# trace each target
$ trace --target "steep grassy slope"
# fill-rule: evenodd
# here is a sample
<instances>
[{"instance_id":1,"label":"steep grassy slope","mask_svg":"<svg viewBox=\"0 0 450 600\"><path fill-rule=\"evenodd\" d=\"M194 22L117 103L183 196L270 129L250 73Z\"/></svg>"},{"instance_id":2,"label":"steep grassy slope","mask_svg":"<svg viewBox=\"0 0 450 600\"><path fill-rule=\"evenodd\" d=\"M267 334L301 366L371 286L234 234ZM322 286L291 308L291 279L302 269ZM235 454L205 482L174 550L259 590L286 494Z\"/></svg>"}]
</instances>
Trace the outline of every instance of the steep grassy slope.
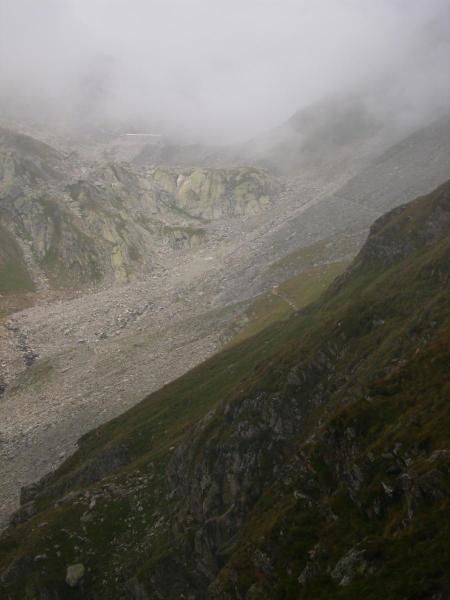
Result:
<instances>
[{"instance_id":1,"label":"steep grassy slope","mask_svg":"<svg viewBox=\"0 0 450 600\"><path fill-rule=\"evenodd\" d=\"M276 321L284 319L294 312L317 300L334 279L343 272L357 254L367 235L366 231L337 235L297 249L289 253L279 260L272 262L268 268L260 273L261 280L270 285L271 289L258 295L245 310L241 318L230 327L230 343L235 344L256 334Z\"/></svg>"},{"instance_id":2,"label":"steep grassy slope","mask_svg":"<svg viewBox=\"0 0 450 600\"><path fill-rule=\"evenodd\" d=\"M231 337L230 344L235 344L255 335L273 323L285 319L294 312L315 301L334 279L343 272L348 265L350 261L342 260L318 265L303 271L299 275L289 278L278 285L274 285L271 290L258 296L245 311L238 323L234 325L233 330L237 333Z\"/></svg>"},{"instance_id":3,"label":"steep grassy slope","mask_svg":"<svg viewBox=\"0 0 450 600\"><path fill-rule=\"evenodd\" d=\"M124 415L81 439L79 451L44 481L23 493L23 507L1 539L1 588L6 598L178 598L182 597L239 598L447 598L448 592L450 457L449 403L450 319L449 285L450 245L450 186L449 182L433 193L380 218L351 268L315 304L215 357L150 397ZM83 564L84 573L71 588L65 581L67 565Z\"/></svg>"}]
</instances>

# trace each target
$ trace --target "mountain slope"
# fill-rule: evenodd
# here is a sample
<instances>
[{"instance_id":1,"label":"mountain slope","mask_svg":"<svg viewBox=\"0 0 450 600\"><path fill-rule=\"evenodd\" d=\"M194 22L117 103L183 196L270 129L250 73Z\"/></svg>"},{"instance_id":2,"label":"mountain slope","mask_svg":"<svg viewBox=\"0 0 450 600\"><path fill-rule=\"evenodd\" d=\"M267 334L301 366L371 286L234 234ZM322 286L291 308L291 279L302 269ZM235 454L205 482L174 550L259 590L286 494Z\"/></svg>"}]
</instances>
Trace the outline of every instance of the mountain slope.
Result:
<instances>
[{"instance_id":1,"label":"mountain slope","mask_svg":"<svg viewBox=\"0 0 450 600\"><path fill-rule=\"evenodd\" d=\"M6 598L145 598L149 597L274 598L340 597L345 598L446 598L449 583L447 578L450 474L449 381L450 314L449 291L450 239L450 186L449 182L431 194L386 215L375 223L368 240L350 269L315 304L215 357L150 397L125 414L81 439L79 451L39 484L23 492L23 507L1 540L1 584ZM67 566L75 576L66 583Z\"/></svg>"},{"instance_id":2,"label":"mountain slope","mask_svg":"<svg viewBox=\"0 0 450 600\"><path fill-rule=\"evenodd\" d=\"M445 180L450 168L450 116L446 116L413 133L384 151L376 160L351 179L339 190L338 196L376 210L385 211L408 200L413 195L426 193Z\"/></svg>"},{"instance_id":3,"label":"mountain slope","mask_svg":"<svg viewBox=\"0 0 450 600\"><path fill-rule=\"evenodd\" d=\"M369 103L362 99L350 97L325 99L300 110L280 126L262 135L258 136L243 146L240 151L243 158L247 156L266 168L275 172L290 175L303 173L324 179L335 177L348 171L356 172L388 144L390 138L385 125L368 107Z\"/></svg>"}]
</instances>

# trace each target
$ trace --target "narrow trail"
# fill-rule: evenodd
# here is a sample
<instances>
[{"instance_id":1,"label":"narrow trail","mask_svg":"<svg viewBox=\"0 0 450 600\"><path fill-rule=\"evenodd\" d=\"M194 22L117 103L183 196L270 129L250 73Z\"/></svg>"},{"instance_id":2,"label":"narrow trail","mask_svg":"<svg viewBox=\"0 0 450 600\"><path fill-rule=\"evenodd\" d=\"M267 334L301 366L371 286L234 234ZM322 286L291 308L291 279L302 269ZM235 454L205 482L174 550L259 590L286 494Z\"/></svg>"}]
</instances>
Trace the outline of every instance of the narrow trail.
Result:
<instances>
[{"instance_id":1,"label":"narrow trail","mask_svg":"<svg viewBox=\"0 0 450 600\"><path fill-rule=\"evenodd\" d=\"M299 309L294 302L291 301L284 293L280 292L278 288L274 286L271 290L271 293L282 300L291 308L295 311L298 311Z\"/></svg>"}]
</instances>

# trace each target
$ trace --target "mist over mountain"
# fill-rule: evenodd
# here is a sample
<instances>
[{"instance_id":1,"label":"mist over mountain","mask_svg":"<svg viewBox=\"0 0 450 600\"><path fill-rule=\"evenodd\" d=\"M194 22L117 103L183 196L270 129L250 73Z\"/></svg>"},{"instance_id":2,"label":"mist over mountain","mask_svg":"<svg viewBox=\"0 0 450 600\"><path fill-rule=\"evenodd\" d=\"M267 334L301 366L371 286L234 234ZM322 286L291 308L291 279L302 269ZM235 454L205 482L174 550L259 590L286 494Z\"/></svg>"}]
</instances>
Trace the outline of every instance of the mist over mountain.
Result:
<instances>
[{"instance_id":1,"label":"mist over mountain","mask_svg":"<svg viewBox=\"0 0 450 600\"><path fill-rule=\"evenodd\" d=\"M278 4L265 0L219 3L179 0L146 2L142 0L44 1L20 0L13 2L1 1L0 35L1 47L0 59L2 120L12 119L22 126L28 122L67 132L97 135L107 132L152 131L190 142L227 143L243 141L288 119L296 111L329 96L361 95L371 115L409 129L437 116L449 106L450 80L442 74L448 69L450 53L450 18L448 1L413 2L325 1L313 2L285 0Z\"/></svg>"}]
</instances>

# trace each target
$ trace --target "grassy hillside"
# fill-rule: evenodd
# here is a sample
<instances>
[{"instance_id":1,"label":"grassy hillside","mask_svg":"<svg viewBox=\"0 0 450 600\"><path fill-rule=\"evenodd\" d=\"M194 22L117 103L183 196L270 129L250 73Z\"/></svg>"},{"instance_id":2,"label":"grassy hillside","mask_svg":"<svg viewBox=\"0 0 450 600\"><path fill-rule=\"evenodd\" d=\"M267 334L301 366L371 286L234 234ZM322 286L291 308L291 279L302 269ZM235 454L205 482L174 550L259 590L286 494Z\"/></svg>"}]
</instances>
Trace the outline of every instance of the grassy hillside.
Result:
<instances>
[{"instance_id":1,"label":"grassy hillside","mask_svg":"<svg viewBox=\"0 0 450 600\"><path fill-rule=\"evenodd\" d=\"M315 266L294 277L288 279L279 285L274 286L271 290L258 296L245 312L243 318L244 324L236 335L232 337L230 344L235 344L255 335L273 323L285 319L298 310L315 301L334 279L343 272L350 262L343 260Z\"/></svg>"},{"instance_id":2,"label":"grassy hillside","mask_svg":"<svg viewBox=\"0 0 450 600\"><path fill-rule=\"evenodd\" d=\"M450 360L450 186L449 182L434 192L379 219L353 265L313 304L218 355L149 397L129 412L82 438L79 451L38 485L23 492L23 507L0 541L0 589L6 598L259 598L446 598L448 593L450 458L449 438ZM65 581L68 566L78 564L81 575L71 588Z\"/></svg>"},{"instance_id":3,"label":"grassy hillside","mask_svg":"<svg viewBox=\"0 0 450 600\"><path fill-rule=\"evenodd\" d=\"M229 335L230 339L229 344L235 344L256 334L276 321L285 319L294 312L317 300L334 279L346 269L358 252L367 234L364 230L353 234L339 234L330 238L323 239L310 245L301 247L271 264L261 275L261 279L272 284L272 289L257 296L244 312L242 318L231 326Z\"/></svg>"}]
</instances>

